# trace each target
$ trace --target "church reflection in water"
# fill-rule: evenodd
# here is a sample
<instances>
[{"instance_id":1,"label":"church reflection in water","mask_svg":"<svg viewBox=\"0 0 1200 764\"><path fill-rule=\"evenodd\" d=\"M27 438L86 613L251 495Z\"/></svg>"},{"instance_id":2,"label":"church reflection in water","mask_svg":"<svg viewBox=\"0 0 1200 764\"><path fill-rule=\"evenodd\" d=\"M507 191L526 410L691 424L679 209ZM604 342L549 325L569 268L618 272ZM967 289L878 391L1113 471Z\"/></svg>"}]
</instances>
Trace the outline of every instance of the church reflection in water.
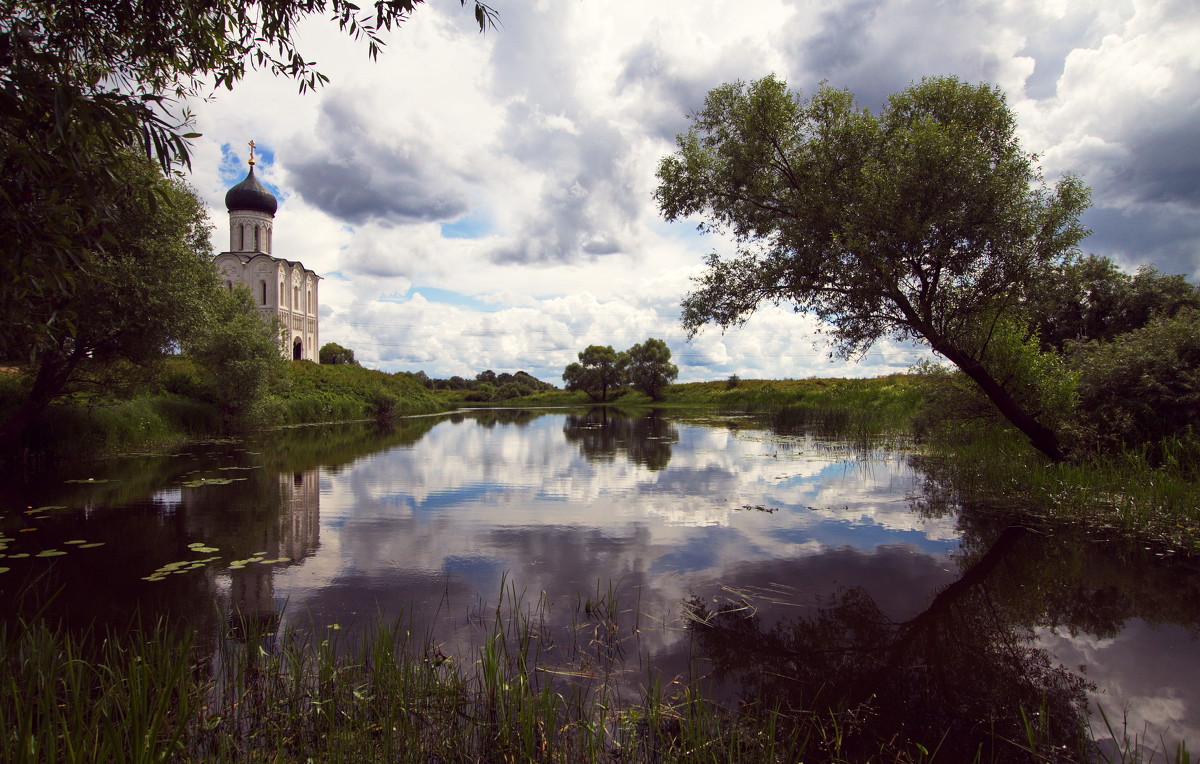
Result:
<instances>
[{"instance_id":1,"label":"church reflection in water","mask_svg":"<svg viewBox=\"0 0 1200 764\"><path fill-rule=\"evenodd\" d=\"M249 630L261 635L274 633L278 628L284 603L275 597L274 578L277 565L298 565L319 547L319 470L314 468L301 472L278 474L279 509L278 521L263 528L264 533L253 555L269 560L287 558L290 562L271 564L251 564L230 570L230 607L228 622L234 637L242 636Z\"/></svg>"},{"instance_id":2,"label":"church reflection in water","mask_svg":"<svg viewBox=\"0 0 1200 764\"><path fill-rule=\"evenodd\" d=\"M240 558L230 563L227 622L232 636L241 640L249 633L267 635L277 631L285 602L275 594L274 577L280 568L299 565L319 548L320 540L320 498L319 469L314 467L303 471L280 473L262 478L263 483L256 492L261 502L256 508L260 521L242 525L232 549Z\"/></svg>"}]
</instances>

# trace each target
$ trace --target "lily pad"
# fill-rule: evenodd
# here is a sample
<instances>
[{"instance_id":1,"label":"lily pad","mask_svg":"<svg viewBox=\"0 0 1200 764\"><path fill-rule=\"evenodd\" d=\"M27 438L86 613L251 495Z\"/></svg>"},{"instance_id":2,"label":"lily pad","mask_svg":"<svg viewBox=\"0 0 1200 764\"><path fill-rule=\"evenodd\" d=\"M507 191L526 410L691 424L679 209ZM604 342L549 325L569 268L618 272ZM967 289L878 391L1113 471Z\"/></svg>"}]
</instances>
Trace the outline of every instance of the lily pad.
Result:
<instances>
[{"instance_id":1,"label":"lily pad","mask_svg":"<svg viewBox=\"0 0 1200 764\"><path fill-rule=\"evenodd\" d=\"M25 514L30 515L39 513L43 513L54 510L66 509L66 507L62 505L49 505L35 508L30 508L24 511Z\"/></svg>"},{"instance_id":2,"label":"lily pad","mask_svg":"<svg viewBox=\"0 0 1200 764\"><path fill-rule=\"evenodd\" d=\"M115 482L110 479L85 478L87 479L72 479L64 481L65 483L88 484L103 484L101 483Z\"/></svg>"},{"instance_id":3,"label":"lily pad","mask_svg":"<svg viewBox=\"0 0 1200 764\"><path fill-rule=\"evenodd\" d=\"M28 558L30 555L27 553L17 553L8 556L8 559L21 559Z\"/></svg>"},{"instance_id":4,"label":"lily pad","mask_svg":"<svg viewBox=\"0 0 1200 764\"><path fill-rule=\"evenodd\" d=\"M180 484L186 487L199 487L207 485L224 485L234 482L235 479L209 477L211 478L202 478L194 480L185 481Z\"/></svg>"},{"instance_id":5,"label":"lily pad","mask_svg":"<svg viewBox=\"0 0 1200 764\"><path fill-rule=\"evenodd\" d=\"M79 546L80 549L93 548L105 545L105 542L89 542Z\"/></svg>"},{"instance_id":6,"label":"lily pad","mask_svg":"<svg viewBox=\"0 0 1200 764\"><path fill-rule=\"evenodd\" d=\"M0 574L5 573L10 571L11 569L7 567L0 567Z\"/></svg>"},{"instance_id":7,"label":"lily pad","mask_svg":"<svg viewBox=\"0 0 1200 764\"><path fill-rule=\"evenodd\" d=\"M64 544L73 545L80 545L88 543L85 539L74 539L63 542Z\"/></svg>"},{"instance_id":8,"label":"lily pad","mask_svg":"<svg viewBox=\"0 0 1200 764\"><path fill-rule=\"evenodd\" d=\"M55 549L47 549L49 550L44 550L38 553L35 557L44 558L49 557L62 556L67 554L67 552Z\"/></svg>"}]
</instances>

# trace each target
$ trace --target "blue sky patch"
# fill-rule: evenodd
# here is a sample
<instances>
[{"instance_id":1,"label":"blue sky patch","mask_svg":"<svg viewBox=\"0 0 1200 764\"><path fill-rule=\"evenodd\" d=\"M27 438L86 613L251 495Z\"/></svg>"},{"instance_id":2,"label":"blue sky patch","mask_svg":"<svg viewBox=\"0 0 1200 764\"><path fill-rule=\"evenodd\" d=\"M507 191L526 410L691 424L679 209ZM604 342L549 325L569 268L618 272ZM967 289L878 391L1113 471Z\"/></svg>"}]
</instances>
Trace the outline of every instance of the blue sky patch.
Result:
<instances>
[{"instance_id":1,"label":"blue sky patch","mask_svg":"<svg viewBox=\"0 0 1200 764\"><path fill-rule=\"evenodd\" d=\"M427 286L414 286L405 294L396 293L380 296L379 300L384 302L403 303L409 302L416 294L420 294L425 300L431 303L450 305L478 312L496 312L505 308L502 304L485 302L476 298L453 291Z\"/></svg>"},{"instance_id":2,"label":"blue sky patch","mask_svg":"<svg viewBox=\"0 0 1200 764\"><path fill-rule=\"evenodd\" d=\"M249 155L249 149L248 145L241 147L235 151L233 145L228 143L221 144L222 161L218 172L220 178L226 185L231 186L245 178L249 170L247 163ZM255 153L256 167L273 165L275 156L273 150L260 146L256 142ZM287 196L278 187L264 179L261 174L255 174L258 179L277 199L282 200Z\"/></svg>"},{"instance_id":3,"label":"blue sky patch","mask_svg":"<svg viewBox=\"0 0 1200 764\"><path fill-rule=\"evenodd\" d=\"M457 239L473 239L480 238L490 232L490 225L486 218L477 214L472 214L451 222L441 224L441 234L444 238Z\"/></svg>"}]
</instances>

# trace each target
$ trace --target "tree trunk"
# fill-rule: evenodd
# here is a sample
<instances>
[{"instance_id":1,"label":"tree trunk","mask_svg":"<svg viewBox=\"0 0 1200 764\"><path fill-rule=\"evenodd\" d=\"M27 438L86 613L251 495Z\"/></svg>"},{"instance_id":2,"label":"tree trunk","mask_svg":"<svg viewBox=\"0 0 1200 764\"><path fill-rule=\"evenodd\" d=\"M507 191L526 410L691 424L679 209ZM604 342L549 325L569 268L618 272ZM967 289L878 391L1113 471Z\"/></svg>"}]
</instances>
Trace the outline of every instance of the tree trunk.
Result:
<instances>
[{"instance_id":1,"label":"tree trunk","mask_svg":"<svg viewBox=\"0 0 1200 764\"><path fill-rule=\"evenodd\" d=\"M1007 389L997 381L978 360L941 342L931 343L933 349L955 364L959 369L974 381L1005 418L1027 437L1032 445L1055 463L1063 460L1062 450L1057 435L1025 410L1011 395Z\"/></svg>"},{"instance_id":2,"label":"tree trunk","mask_svg":"<svg viewBox=\"0 0 1200 764\"><path fill-rule=\"evenodd\" d=\"M45 359L39 367L32 386L25 399L11 417L0 426L0 447L7 449L15 449L21 446L29 429L41 416L49 405L63 390L82 357L82 353L77 351L63 358Z\"/></svg>"}]
</instances>

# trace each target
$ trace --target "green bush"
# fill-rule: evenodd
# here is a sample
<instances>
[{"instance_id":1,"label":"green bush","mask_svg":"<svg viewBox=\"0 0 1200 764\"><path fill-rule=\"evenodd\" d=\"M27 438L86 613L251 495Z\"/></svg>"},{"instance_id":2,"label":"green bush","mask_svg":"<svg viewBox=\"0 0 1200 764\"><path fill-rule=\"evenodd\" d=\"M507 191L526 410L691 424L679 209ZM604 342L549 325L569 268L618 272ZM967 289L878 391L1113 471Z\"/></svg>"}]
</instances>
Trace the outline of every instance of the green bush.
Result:
<instances>
[{"instance_id":1,"label":"green bush","mask_svg":"<svg viewBox=\"0 0 1200 764\"><path fill-rule=\"evenodd\" d=\"M1074 410L1078 376L1056 351L1042 351L1037 333L1030 334L1015 320L1002 318L993 324L979 328L969 342L988 371L1020 405L1042 424L1057 432L1064 430ZM923 361L914 368L922 383L925 405L915 424L918 432L937 430L946 435L957 430L1005 426L1007 421L974 381L961 372L938 364Z\"/></svg>"},{"instance_id":2,"label":"green bush","mask_svg":"<svg viewBox=\"0 0 1200 764\"><path fill-rule=\"evenodd\" d=\"M1151 447L1152 451L1165 439L1186 437L1189 431L1200 432L1200 311L1184 310L1173 318L1159 317L1142 328L1119 336L1108 342L1075 343L1068 346L1070 362L1079 375L1077 416L1072 426L1077 447L1088 452L1112 452L1124 448Z\"/></svg>"}]
</instances>

